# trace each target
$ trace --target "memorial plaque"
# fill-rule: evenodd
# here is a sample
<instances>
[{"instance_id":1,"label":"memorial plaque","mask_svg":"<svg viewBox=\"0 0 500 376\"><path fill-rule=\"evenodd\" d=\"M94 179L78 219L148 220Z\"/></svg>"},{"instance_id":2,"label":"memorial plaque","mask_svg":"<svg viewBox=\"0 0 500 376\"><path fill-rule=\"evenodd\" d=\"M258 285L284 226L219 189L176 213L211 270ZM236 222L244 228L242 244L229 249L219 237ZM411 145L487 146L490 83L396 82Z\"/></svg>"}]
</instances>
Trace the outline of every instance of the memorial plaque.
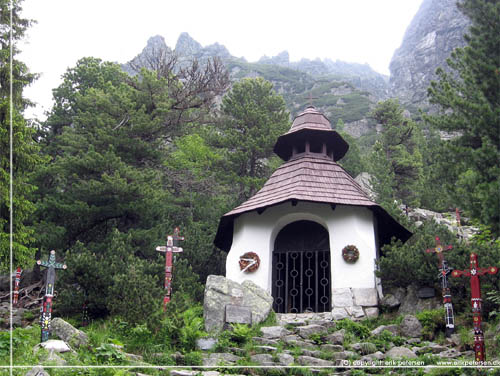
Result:
<instances>
[{"instance_id":1,"label":"memorial plaque","mask_svg":"<svg viewBox=\"0 0 500 376\"><path fill-rule=\"evenodd\" d=\"M431 298L435 297L435 289L431 287L423 287L419 289L417 293L418 298Z\"/></svg>"},{"instance_id":2,"label":"memorial plaque","mask_svg":"<svg viewBox=\"0 0 500 376\"><path fill-rule=\"evenodd\" d=\"M252 313L250 307L242 306L230 305L226 305L225 316L225 322L228 323L252 324Z\"/></svg>"}]
</instances>

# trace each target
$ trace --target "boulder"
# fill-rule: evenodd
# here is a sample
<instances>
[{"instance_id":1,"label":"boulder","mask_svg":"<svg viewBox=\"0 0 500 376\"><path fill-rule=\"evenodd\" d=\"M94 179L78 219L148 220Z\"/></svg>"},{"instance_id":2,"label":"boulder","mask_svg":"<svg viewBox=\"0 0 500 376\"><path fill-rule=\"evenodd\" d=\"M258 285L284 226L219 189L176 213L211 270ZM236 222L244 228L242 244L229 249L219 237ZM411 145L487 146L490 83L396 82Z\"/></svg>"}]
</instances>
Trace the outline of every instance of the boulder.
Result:
<instances>
[{"instance_id":1,"label":"boulder","mask_svg":"<svg viewBox=\"0 0 500 376\"><path fill-rule=\"evenodd\" d=\"M84 346L88 345L89 341L87 334L77 329L67 322L60 318L57 317L52 320L51 325L51 332L74 348L79 348L80 346Z\"/></svg>"},{"instance_id":2,"label":"boulder","mask_svg":"<svg viewBox=\"0 0 500 376\"><path fill-rule=\"evenodd\" d=\"M233 364L242 358L238 356L228 353L214 353L210 354L209 358L205 358L203 361L203 366L216 366L220 364L229 364L229 365Z\"/></svg>"},{"instance_id":3,"label":"boulder","mask_svg":"<svg viewBox=\"0 0 500 376\"><path fill-rule=\"evenodd\" d=\"M35 366L35 367L28 371L25 375L26 376L51 376L40 366Z\"/></svg>"},{"instance_id":4,"label":"boulder","mask_svg":"<svg viewBox=\"0 0 500 376\"><path fill-rule=\"evenodd\" d=\"M203 351L207 351L212 349L215 348L216 345L218 341L217 340L217 339L209 337L204 337L206 338L200 338L196 340L196 347L201 350Z\"/></svg>"},{"instance_id":5,"label":"boulder","mask_svg":"<svg viewBox=\"0 0 500 376\"><path fill-rule=\"evenodd\" d=\"M272 339L281 338L291 334L293 332L291 332L283 327L279 326L272 326L270 327L263 327L261 328L262 336L263 338L268 339Z\"/></svg>"},{"instance_id":6,"label":"boulder","mask_svg":"<svg viewBox=\"0 0 500 376\"><path fill-rule=\"evenodd\" d=\"M4 302L0 304L0 319L1 317L0 324L1 328L8 329L10 328L10 302ZM23 308L19 308L13 307L12 312L12 327L22 327L22 320L24 315L25 309Z\"/></svg>"},{"instance_id":7,"label":"boulder","mask_svg":"<svg viewBox=\"0 0 500 376\"><path fill-rule=\"evenodd\" d=\"M381 306L385 308L392 309L398 307L401 303L394 295L389 293L390 294L387 294L382 298L380 302Z\"/></svg>"},{"instance_id":8,"label":"boulder","mask_svg":"<svg viewBox=\"0 0 500 376\"><path fill-rule=\"evenodd\" d=\"M259 344L263 345L274 346L278 346L279 342L278 341L274 339L270 339L258 337L252 337L252 341Z\"/></svg>"},{"instance_id":9,"label":"boulder","mask_svg":"<svg viewBox=\"0 0 500 376\"><path fill-rule=\"evenodd\" d=\"M305 339L309 338L311 335L316 334L326 334L327 330L323 326L317 325L307 325L305 326L301 326L296 328L297 332L298 335Z\"/></svg>"},{"instance_id":10,"label":"boulder","mask_svg":"<svg viewBox=\"0 0 500 376\"><path fill-rule=\"evenodd\" d=\"M321 366L330 367L335 366L335 363L333 362L321 359L308 356L302 356L304 355L297 357L297 363L304 366Z\"/></svg>"},{"instance_id":11,"label":"boulder","mask_svg":"<svg viewBox=\"0 0 500 376\"><path fill-rule=\"evenodd\" d=\"M309 321L309 325L319 325L327 329L332 328L333 328L337 325L336 324L334 321L330 320L318 320L314 319L316 320L311 320ZM305 323L304 325L306 325Z\"/></svg>"},{"instance_id":12,"label":"boulder","mask_svg":"<svg viewBox=\"0 0 500 376\"><path fill-rule=\"evenodd\" d=\"M35 349L39 347L43 347L44 348L50 352L51 350L57 352L61 353L70 351L71 349L70 348L64 341L60 340L48 340L46 341L41 343L35 346Z\"/></svg>"},{"instance_id":13,"label":"boulder","mask_svg":"<svg viewBox=\"0 0 500 376\"><path fill-rule=\"evenodd\" d=\"M372 343L368 342L364 342L362 343L357 343L351 344L351 349L352 349L358 352L363 355L366 355L374 353L377 351L376 345Z\"/></svg>"},{"instance_id":14,"label":"boulder","mask_svg":"<svg viewBox=\"0 0 500 376\"><path fill-rule=\"evenodd\" d=\"M296 336L288 336L283 338L283 341L289 345L299 347L303 349L316 350L317 348L316 344L295 339Z\"/></svg>"},{"instance_id":15,"label":"boulder","mask_svg":"<svg viewBox=\"0 0 500 376\"><path fill-rule=\"evenodd\" d=\"M273 366L274 364L273 360L273 356L269 354L254 354L256 355L252 355L250 358L251 361L263 366Z\"/></svg>"},{"instance_id":16,"label":"boulder","mask_svg":"<svg viewBox=\"0 0 500 376\"><path fill-rule=\"evenodd\" d=\"M326 337L326 341L330 342L331 344L338 345L343 345L344 341L345 331L345 329L341 329L327 336Z\"/></svg>"},{"instance_id":17,"label":"boulder","mask_svg":"<svg viewBox=\"0 0 500 376\"><path fill-rule=\"evenodd\" d=\"M54 350L50 350L47 356L42 362L45 365L49 365L62 366L66 365L67 362L57 354Z\"/></svg>"},{"instance_id":18,"label":"boulder","mask_svg":"<svg viewBox=\"0 0 500 376\"><path fill-rule=\"evenodd\" d=\"M256 324L265 320L271 311L273 300L272 296L254 283L247 280L240 284L222 276L210 275L207 279L204 295L204 309L205 329L208 331L219 331L224 328L225 320L225 313L227 305L247 307L252 311L252 324Z\"/></svg>"},{"instance_id":19,"label":"boulder","mask_svg":"<svg viewBox=\"0 0 500 376\"><path fill-rule=\"evenodd\" d=\"M340 345L326 344L324 344L320 346L321 351L332 353L333 352L339 352L344 351L344 347Z\"/></svg>"},{"instance_id":20,"label":"boulder","mask_svg":"<svg viewBox=\"0 0 500 376\"><path fill-rule=\"evenodd\" d=\"M405 347L393 347L385 354L386 358L396 359L409 358L417 358L417 356L414 352L409 349Z\"/></svg>"},{"instance_id":21,"label":"boulder","mask_svg":"<svg viewBox=\"0 0 500 376\"><path fill-rule=\"evenodd\" d=\"M331 313L334 320L341 320L345 318L348 318L349 316L345 309L340 307L333 308L333 309Z\"/></svg>"},{"instance_id":22,"label":"boulder","mask_svg":"<svg viewBox=\"0 0 500 376\"><path fill-rule=\"evenodd\" d=\"M362 307L354 305L350 307L345 307L346 312L354 319L358 319L363 317L365 316L365 312L364 312Z\"/></svg>"},{"instance_id":23,"label":"boulder","mask_svg":"<svg viewBox=\"0 0 500 376\"><path fill-rule=\"evenodd\" d=\"M447 350L440 353L437 355L443 358L455 358L461 356L461 354L457 349L453 348L448 350Z\"/></svg>"},{"instance_id":24,"label":"boulder","mask_svg":"<svg viewBox=\"0 0 500 376\"><path fill-rule=\"evenodd\" d=\"M385 330L386 330L390 332L394 335L398 335L399 331L399 329L397 325L392 324L390 325L383 325L379 326L375 329L371 331L371 334L374 335L378 335L384 331Z\"/></svg>"},{"instance_id":25,"label":"boulder","mask_svg":"<svg viewBox=\"0 0 500 376\"><path fill-rule=\"evenodd\" d=\"M401 335L405 337L416 338L420 337L422 333L422 326L418 319L414 316L410 315L406 315L401 323L399 327Z\"/></svg>"},{"instance_id":26,"label":"boulder","mask_svg":"<svg viewBox=\"0 0 500 376\"><path fill-rule=\"evenodd\" d=\"M292 355L284 353L280 353L279 355L278 353L278 359L280 364L286 366L290 365L294 362L294 358Z\"/></svg>"},{"instance_id":27,"label":"boulder","mask_svg":"<svg viewBox=\"0 0 500 376\"><path fill-rule=\"evenodd\" d=\"M366 318L377 318L379 315L379 308L377 307L368 307L364 309Z\"/></svg>"}]
</instances>

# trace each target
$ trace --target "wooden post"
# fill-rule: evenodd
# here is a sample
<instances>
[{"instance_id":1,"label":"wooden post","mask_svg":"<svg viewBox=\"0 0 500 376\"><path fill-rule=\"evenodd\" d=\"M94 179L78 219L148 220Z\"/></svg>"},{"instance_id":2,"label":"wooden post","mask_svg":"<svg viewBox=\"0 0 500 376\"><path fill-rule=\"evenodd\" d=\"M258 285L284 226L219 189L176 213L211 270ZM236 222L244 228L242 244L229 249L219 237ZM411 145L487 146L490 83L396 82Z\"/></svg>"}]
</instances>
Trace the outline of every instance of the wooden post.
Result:
<instances>
[{"instance_id":1,"label":"wooden post","mask_svg":"<svg viewBox=\"0 0 500 376\"><path fill-rule=\"evenodd\" d=\"M15 281L13 295L13 300L12 302L13 306L17 306L18 302L19 293L19 289L21 276L22 271L20 267L19 266L16 270Z\"/></svg>"},{"instance_id":2,"label":"wooden post","mask_svg":"<svg viewBox=\"0 0 500 376\"><path fill-rule=\"evenodd\" d=\"M452 275L454 277L466 276L470 277L471 291L471 302L473 315L474 337L475 360L479 362L486 360L485 351L484 337L481 326L482 301L481 297L479 276L486 274L495 274L499 271L497 267L482 268L478 267L478 259L477 254L471 252L470 259L470 265L468 270L453 270Z\"/></svg>"},{"instance_id":3,"label":"wooden post","mask_svg":"<svg viewBox=\"0 0 500 376\"><path fill-rule=\"evenodd\" d=\"M52 307L52 300L54 292L55 278L55 269L65 269L68 267L64 264L56 262L55 251L53 249L50 253L49 259L46 261L37 260L37 264L47 268L47 274L45 288L45 294L41 308L40 325L41 323L41 342L44 342L48 340L50 328Z\"/></svg>"},{"instance_id":4,"label":"wooden post","mask_svg":"<svg viewBox=\"0 0 500 376\"><path fill-rule=\"evenodd\" d=\"M164 286L165 290L165 294L163 302L165 311L167 305L171 299L171 286L173 267L173 253L178 253L183 251L182 247L178 247L180 241L184 241L184 237L179 236L179 229L177 226L174 230L174 235L167 235L167 246L160 246L156 247L156 251L160 252L165 253L165 282Z\"/></svg>"},{"instance_id":5,"label":"wooden post","mask_svg":"<svg viewBox=\"0 0 500 376\"><path fill-rule=\"evenodd\" d=\"M436 253L438 257L439 261L439 277L441 280L443 303L445 310L446 336L449 337L454 331L454 319L453 308L451 300L451 293L448 285L448 281L447 277L451 270L450 270L444 257L443 252L444 251L452 249L452 245L442 246L439 237L435 237L436 247L425 251L427 253Z\"/></svg>"}]
</instances>

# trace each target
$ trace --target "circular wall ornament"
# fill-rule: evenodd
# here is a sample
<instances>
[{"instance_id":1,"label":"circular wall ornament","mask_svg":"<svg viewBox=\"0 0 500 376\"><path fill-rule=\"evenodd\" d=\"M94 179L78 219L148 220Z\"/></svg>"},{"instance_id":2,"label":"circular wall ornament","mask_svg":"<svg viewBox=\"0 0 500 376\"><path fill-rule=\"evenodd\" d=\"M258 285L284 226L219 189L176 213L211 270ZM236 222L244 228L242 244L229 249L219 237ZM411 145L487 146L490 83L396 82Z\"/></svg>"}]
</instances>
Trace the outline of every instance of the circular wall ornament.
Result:
<instances>
[{"instance_id":1,"label":"circular wall ornament","mask_svg":"<svg viewBox=\"0 0 500 376\"><path fill-rule=\"evenodd\" d=\"M252 252L247 252L240 256L239 262L240 270L243 272L253 272L257 270L259 268L260 264L260 259L258 255L256 253Z\"/></svg>"},{"instance_id":2,"label":"circular wall ornament","mask_svg":"<svg viewBox=\"0 0 500 376\"><path fill-rule=\"evenodd\" d=\"M345 261L349 263L355 263L359 258L359 251L357 247L353 245L348 245L342 249L342 255Z\"/></svg>"}]
</instances>

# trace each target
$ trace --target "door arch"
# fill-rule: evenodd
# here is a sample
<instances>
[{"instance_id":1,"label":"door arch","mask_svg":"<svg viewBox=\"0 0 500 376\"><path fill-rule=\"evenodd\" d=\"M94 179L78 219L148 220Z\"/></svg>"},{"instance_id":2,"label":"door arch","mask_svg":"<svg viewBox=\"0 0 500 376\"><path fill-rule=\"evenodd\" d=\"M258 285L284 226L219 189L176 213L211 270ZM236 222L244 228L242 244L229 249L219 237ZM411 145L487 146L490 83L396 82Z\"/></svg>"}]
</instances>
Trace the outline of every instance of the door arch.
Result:
<instances>
[{"instance_id":1,"label":"door arch","mask_svg":"<svg viewBox=\"0 0 500 376\"><path fill-rule=\"evenodd\" d=\"M331 274L329 236L328 231L321 225L315 222L306 220L299 220L286 225L278 234L275 241L272 262L272 294L274 298L274 310L278 313L299 313L311 311L316 312L325 312L331 310Z\"/></svg>"}]
</instances>

